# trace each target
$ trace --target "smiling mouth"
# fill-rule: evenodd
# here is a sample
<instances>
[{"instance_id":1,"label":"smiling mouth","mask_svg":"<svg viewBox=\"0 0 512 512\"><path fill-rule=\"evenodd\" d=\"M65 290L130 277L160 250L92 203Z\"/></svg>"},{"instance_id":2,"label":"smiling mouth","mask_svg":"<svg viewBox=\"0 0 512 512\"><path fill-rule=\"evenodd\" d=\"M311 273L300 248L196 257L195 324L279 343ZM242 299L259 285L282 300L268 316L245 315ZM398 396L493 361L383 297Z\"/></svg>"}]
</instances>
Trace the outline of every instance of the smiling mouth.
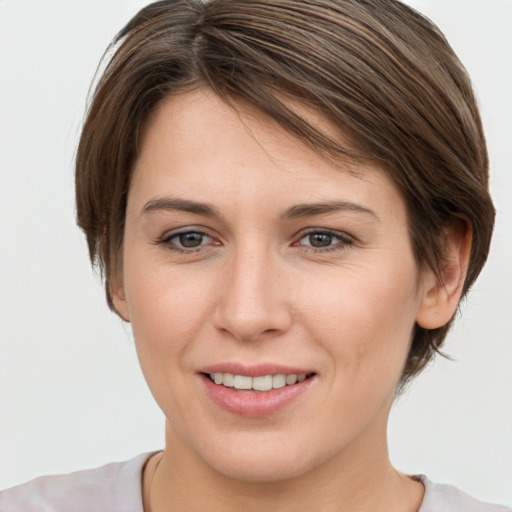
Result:
<instances>
[{"instance_id":1,"label":"smiling mouth","mask_svg":"<svg viewBox=\"0 0 512 512\"><path fill-rule=\"evenodd\" d=\"M204 374L207 378L217 385L227 388L232 388L238 391L255 392L263 392L295 385L304 381L314 376L314 373L304 374L282 374L268 375L253 377L228 373L214 372L216 373L208 373Z\"/></svg>"}]
</instances>

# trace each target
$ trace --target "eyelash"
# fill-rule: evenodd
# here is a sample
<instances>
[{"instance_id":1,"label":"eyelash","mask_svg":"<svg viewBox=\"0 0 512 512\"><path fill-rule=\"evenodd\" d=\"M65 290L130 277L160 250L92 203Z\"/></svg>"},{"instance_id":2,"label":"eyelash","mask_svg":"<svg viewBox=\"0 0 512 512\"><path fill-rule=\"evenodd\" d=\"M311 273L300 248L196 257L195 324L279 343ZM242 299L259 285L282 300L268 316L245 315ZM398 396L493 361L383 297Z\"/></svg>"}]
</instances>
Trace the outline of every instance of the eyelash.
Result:
<instances>
[{"instance_id":1,"label":"eyelash","mask_svg":"<svg viewBox=\"0 0 512 512\"><path fill-rule=\"evenodd\" d=\"M194 247L187 248L183 248L179 246L172 242L172 240L177 239L183 235L192 234L210 238L213 240L207 233L201 230L197 229L188 229L167 235L164 235L161 239L157 240L157 244L164 246L169 249L182 254L194 254L203 250L205 246L201 242L201 245Z\"/></svg>"},{"instance_id":2,"label":"eyelash","mask_svg":"<svg viewBox=\"0 0 512 512\"><path fill-rule=\"evenodd\" d=\"M344 250L348 246L353 245L353 240L347 235L334 231L322 229L311 229L301 234L299 241L294 244L296 247L300 241L309 236L314 235L326 235L332 237L333 240L338 240L335 244L320 248L312 246L304 246L306 250L311 251L317 253L323 253L336 251L340 251Z\"/></svg>"},{"instance_id":3,"label":"eyelash","mask_svg":"<svg viewBox=\"0 0 512 512\"><path fill-rule=\"evenodd\" d=\"M334 244L323 247L315 247L311 245L302 245L303 248L309 252L322 253L345 250L347 246L353 245L353 240L346 235L339 232L316 228L301 233L298 241L293 243L293 247L301 246L300 241L312 235L324 235L338 241ZM181 254L194 254L205 250L205 244L202 243L205 240L201 240L201 244L195 247L183 248L172 242L174 240L184 235L191 234L214 239L207 233L198 229L186 229L178 232L163 236L156 243ZM219 245L218 241L215 245Z\"/></svg>"}]
</instances>

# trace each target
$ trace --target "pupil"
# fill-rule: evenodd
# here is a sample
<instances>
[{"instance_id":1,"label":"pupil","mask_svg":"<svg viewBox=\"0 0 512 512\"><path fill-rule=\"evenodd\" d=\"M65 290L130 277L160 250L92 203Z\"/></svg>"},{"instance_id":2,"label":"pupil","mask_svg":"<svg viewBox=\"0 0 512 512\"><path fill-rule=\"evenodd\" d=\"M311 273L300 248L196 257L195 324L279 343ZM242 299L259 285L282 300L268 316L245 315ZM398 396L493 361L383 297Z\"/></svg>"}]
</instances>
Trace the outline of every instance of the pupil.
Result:
<instances>
[{"instance_id":1,"label":"pupil","mask_svg":"<svg viewBox=\"0 0 512 512\"><path fill-rule=\"evenodd\" d=\"M332 235L320 233L316 233L318 234L312 234L309 236L311 245L314 247L325 247L329 246L332 242Z\"/></svg>"},{"instance_id":2,"label":"pupil","mask_svg":"<svg viewBox=\"0 0 512 512\"><path fill-rule=\"evenodd\" d=\"M186 233L179 236L179 240L182 246L187 247L196 247L202 244L202 234L198 233Z\"/></svg>"}]
</instances>

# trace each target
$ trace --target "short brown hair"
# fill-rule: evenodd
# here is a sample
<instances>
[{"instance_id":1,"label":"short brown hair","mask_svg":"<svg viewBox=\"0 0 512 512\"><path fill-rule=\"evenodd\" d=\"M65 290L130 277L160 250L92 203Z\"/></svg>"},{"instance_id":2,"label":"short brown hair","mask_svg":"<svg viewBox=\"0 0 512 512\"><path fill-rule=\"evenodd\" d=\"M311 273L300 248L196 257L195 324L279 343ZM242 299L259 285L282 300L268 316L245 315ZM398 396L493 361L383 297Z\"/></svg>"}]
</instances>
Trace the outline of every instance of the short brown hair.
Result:
<instances>
[{"instance_id":1,"label":"short brown hair","mask_svg":"<svg viewBox=\"0 0 512 512\"><path fill-rule=\"evenodd\" d=\"M106 283L107 300L113 308L109 286L113 272L118 268L123 239L127 195L137 153L138 136L145 120L164 98L197 85L207 86L224 99L247 102L277 120L286 129L324 155L373 159L385 168L401 192L407 205L412 245L418 264L439 271L443 260L442 229L455 217L463 218L472 228L472 248L463 294L472 286L487 257L494 221L494 209L488 191L488 156L480 118L469 76L440 31L430 20L397 0L165 0L148 5L137 14L115 38L110 49L114 52L96 86L83 128L76 159L77 222L87 236L91 260L102 268ZM429 331L417 326L402 379L402 385L422 370L442 345L450 325ZM297 100L327 117L350 140L350 149L321 133L293 111L285 99Z\"/></svg>"}]
</instances>

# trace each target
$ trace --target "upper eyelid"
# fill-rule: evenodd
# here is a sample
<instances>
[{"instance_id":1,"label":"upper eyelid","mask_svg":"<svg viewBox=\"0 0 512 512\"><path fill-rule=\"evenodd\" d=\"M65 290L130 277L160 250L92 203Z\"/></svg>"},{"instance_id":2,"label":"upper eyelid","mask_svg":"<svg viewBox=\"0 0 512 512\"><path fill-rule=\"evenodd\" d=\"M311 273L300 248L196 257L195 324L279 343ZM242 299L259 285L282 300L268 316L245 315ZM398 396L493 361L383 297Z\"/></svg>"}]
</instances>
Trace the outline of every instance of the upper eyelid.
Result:
<instances>
[{"instance_id":1,"label":"upper eyelid","mask_svg":"<svg viewBox=\"0 0 512 512\"><path fill-rule=\"evenodd\" d=\"M304 237L313 233L319 233L332 235L341 238L353 241L355 237L346 232L332 229L324 228L307 228L302 230L297 234L295 238L299 240Z\"/></svg>"},{"instance_id":2,"label":"upper eyelid","mask_svg":"<svg viewBox=\"0 0 512 512\"><path fill-rule=\"evenodd\" d=\"M346 232L328 228L310 227L301 230L292 237L292 244L295 245L303 238L311 234L318 233L331 235L334 237L340 238L346 242L353 242L357 239ZM157 241L161 243L164 243L178 237L183 234L192 233L197 233L207 237L214 241L220 241L220 237L213 235L207 231L210 231L204 227L194 226L186 226L169 231L160 236Z\"/></svg>"},{"instance_id":3,"label":"upper eyelid","mask_svg":"<svg viewBox=\"0 0 512 512\"><path fill-rule=\"evenodd\" d=\"M354 238L346 232L328 228L323 228L311 227L302 229L295 234L293 238L305 236L312 233L324 233L342 237ZM210 234L208 229L201 227L197 226L191 226L189 227L177 228L167 232L162 235L161 238L168 238L182 234L189 233L198 233L214 238L214 236Z\"/></svg>"},{"instance_id":4,"label":"upper eyelid","mask_svg":"<svg viewBox=\"0 0 512 512\"><path fill-rule=\"evenodd\" d=\"M164 247L169 250L183 254L189 254L202 253L208 250L213 245L219 245L216 239L203 230L195 228L190 229L184 228L179 229L168 232L155 240L155 245ZM189 233L195 233L209 238L211 240L206 243L202 240L200 245L189 247L181 244L178 239L180 235L184 235Z\"/></svg>"},{"instance_id":5,"label":"upper eyelid","mask_svg":"<svg viewBox=\"0 0 512 512\"><path fill-rule=\"evenodd\" d=\"M342 251L346 250L350 246L354 246L356 243L356 239L352 236L345 232L330 229L312 228L311 229L303 231L296 238L292 245L300 248L305 251L317 254L326 254L331 252ZM312 246L314 245L301 244L301 240L309 235L314 234L315 233L326 234L334 237L333 243L326 246L320 247Z\"/></svg>"},{"instance_id":6,"label":"upper eyelid","mask_svg":"<svg viewBox=\"0 0 512 512\"><path fill-rule=\"evenodd\" d=\"M200 227L193 226L187 227L177 228L166 232L160 236L160 240L165 240L173 238L183 234L192 233L196 233L204 235L209 237L214 238L206 229Z\"/></svg>"},{"instance_id":7,"label":"upper eyelid","mask_svg":"<svg viewBox=\"0 0 512 512\"><path fill-rule=\"evenodd\" d=\"M346 233L344 231L328 228L315 227L311 227L309 228L305 228L300 231L299 230L299 234L304 233L302 234L307 234L312 232L315 233L317 232L322 233L327 233L337 235L341 235Z\"/></svg>"},{"instance_id":8,"label":"upper eyelid","mask_svg":"<svg viewBox=\"0 0 512 512\"><path fill-rule=\"evenodd\" d=\"M206 232L205 230L196 228L189 229L185 228L178 228L178 229L165 232L164 234L156 238L153 243L158 246L166 247L170 250L176 250L184 253L189 252L191 253L195 251L204 250L208 244L189 247L182 246L176 239L181 235L189 233L197 233L210 238L215 243L216 239Z\"/></svg>"}]
</instances>

